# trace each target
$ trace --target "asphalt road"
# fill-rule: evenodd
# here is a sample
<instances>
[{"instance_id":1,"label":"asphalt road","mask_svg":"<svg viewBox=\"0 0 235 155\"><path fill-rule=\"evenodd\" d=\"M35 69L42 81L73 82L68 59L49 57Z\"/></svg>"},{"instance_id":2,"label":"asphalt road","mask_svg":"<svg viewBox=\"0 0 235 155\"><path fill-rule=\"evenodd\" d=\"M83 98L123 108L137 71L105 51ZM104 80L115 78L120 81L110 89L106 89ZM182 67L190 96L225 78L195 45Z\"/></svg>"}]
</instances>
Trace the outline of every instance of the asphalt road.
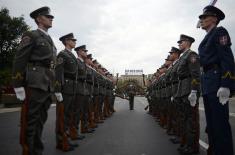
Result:
<instances>
[{"instance_id":1,"label":"asphalt road","mask_svg":"<svg viewBox=\"0 0 235 155\"><path fill-rule=\"evenodd\" d=\"M169 141L170 136L167 136L166 131L159 126L150 115L148 115L144 109L145 105L147 105L146 99L141 97L135 97L135 110L129 112L128 101L116 97L115 105L116 113L105 121L105 123L100 125L93 134L85 134L86 138L83 140L78 142L80 146L73 151L66 154L70 155L118 155L176 155L180 154L176 150L178 146L173 144ZM13 112L0 113L0 155L20 155L21 151L21 148L19 144L19 118L20 114L18 110ZM49 111L48 119L45 125L43 135L43 139L45 146L44 155L61 155L65 153L55 149L55 107L51 107ZM203 110L201 111L201 128L203 133L205 121ZM232 128L235 133L235 124L234 117L231 117ZM201 139L206 142L206 135L201 133ZM201 155L205 155L205 151L202 146Z\"/></svg>"},{"instance_id":2,"label":"asphalt road","mask_svg":"<svg viewBox=\"0 0 235 155\"><path fill-rule=\"evenodd\" d=\"M199 101L200 105L199 103L200 120L200 141L199 141L202 148L203 149L207 149L208 145L207 133L206 135L205 130L206 124L204 108L203 102L201 97ZM230 124L232 129L233 135L233 141L235 142L235 98L231 98L230 101L229 105L230 113ZM136 100L137 101L143 104L143 105L147 105L147 103L146 99L141 97L137 97ZM232 144L234 144L234 149L235 147L235 143Z\"/></svg>"}]
</instances>

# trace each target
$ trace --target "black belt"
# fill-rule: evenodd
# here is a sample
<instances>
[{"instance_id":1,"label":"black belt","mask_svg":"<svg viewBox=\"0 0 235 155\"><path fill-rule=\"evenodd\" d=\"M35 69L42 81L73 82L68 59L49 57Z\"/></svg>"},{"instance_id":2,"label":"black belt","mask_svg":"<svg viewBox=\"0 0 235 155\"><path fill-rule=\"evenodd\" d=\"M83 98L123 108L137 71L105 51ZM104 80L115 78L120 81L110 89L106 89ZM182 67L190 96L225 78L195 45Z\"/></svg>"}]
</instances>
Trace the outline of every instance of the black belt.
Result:
<instances>
[{"instance_id":1,"label":"black belt","mask_svg":"<svg viewBox=\"0 0 235 155\"><path fill-rule=\"evenodd\" d=\"M89 84L93 84L93 82L91 81L85 81Z\"/></svg>"},{"instance_id":2,"label":"black belt","mask_svg":"<svg viewBox=\"0 0 235 155\"><path fill-rule=\"evenodd\" d=\"M70 74L65 73L64 76L64 77L69 79L76 80L76 75Z\"/></svg>"},{"instance_id":3,"label":"black belt","mask_svg":"<svg viewBox=\"0 0 235 155\"><path fill-rule=\"evenodd\" d=\"M206 72L213 69L217 69L220 68L218 64L209 64L211 65L207 65L202 67L204 73L205 72Z\"/></svg>"},{"instance_id":4,"label":"black belt","mask_svg":"<svg viewBox=\"0 0 235 155\"><path fill-rule=\"evenodd\" d=\"M54 66L49 65L51 64L40 62L32 62L28 63L28 66L38 66L50 69L54 68Z\"/></svg>"},{"instance_id":5,"label":"black belt","mask_svg":"<svg viewBox=\"0 0 235 155\"><path fill-rule=\"evenodd\" d=\"M180 80L184 80L185 79L190 78L190 76L182 76L184 77L179 77Z\"/></svg>"}]
</instances>

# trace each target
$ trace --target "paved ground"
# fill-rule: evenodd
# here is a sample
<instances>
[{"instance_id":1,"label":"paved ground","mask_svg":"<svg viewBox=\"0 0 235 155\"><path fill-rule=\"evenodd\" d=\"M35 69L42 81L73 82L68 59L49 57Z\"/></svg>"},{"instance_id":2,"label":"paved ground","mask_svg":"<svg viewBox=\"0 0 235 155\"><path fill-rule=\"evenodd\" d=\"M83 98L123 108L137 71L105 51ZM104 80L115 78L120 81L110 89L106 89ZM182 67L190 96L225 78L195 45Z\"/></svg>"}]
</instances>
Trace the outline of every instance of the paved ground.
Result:
<instances>
[{"instance_id":1,"label":"paved ground","mask_svg":"<svg viewBox=\"0 0 235 155\"><path fill-rule=\"evenodd\" d=\"M115 108L117 111L113 116L106 120L104 124L101 124L94 134L85 134L86 138L82 141L77 142L81 145L74 151L65 154L72 155L78 154L83 155L157 155L178 155L176 148L179 146L172 144L169 140L170 137L166 135L165 130L158 125L150 115L146 114L144 108L147 103L145 98L137 97L135 99L135 111L128 111L128 101L116 97ZM19 130L18 124L20 115L16 107L12 112L5 112L0 114L0 122L1 120L0 129L0 154L5 155L16 155L20 154L21 149L18 143L19 135L18 136ZM55 149L55 137L54 133L55 127L55 107L51 107L49 111L48 121L46 123L43 135L43 138L45 146L45 150L44 155L62 155L63 153ZM204 112L201 111L201 129L203 133L204 123L205 125ZM231 117L232 128L235 133L235 124L234 117L232 115ZM206 135L201 133L201 140L206 142ZM206 154L202 146L201 155Z\"/></svg>"},{"instance_id":2,"label":"paved ground","mask_svg":"<svg viewBox=\"0 0 235 155\"><path fill-rule=\"evenodd\" d=\"M207 134L205 132L206 121L205 118L204 107L203 102L201 97L200 99L199 109L200 115L200 141L199 141L202 148L206 149L208 147L208 143ZM235 142L235 98L231 98L230 101L230 123L233 133L233 141ZM137 100L144 105L147 105L146 99L144 98L138 97L140 98L136 98L136 100ZM235 147L235 143L234 144L234 149Z\"/></svg>"}]
</instances>

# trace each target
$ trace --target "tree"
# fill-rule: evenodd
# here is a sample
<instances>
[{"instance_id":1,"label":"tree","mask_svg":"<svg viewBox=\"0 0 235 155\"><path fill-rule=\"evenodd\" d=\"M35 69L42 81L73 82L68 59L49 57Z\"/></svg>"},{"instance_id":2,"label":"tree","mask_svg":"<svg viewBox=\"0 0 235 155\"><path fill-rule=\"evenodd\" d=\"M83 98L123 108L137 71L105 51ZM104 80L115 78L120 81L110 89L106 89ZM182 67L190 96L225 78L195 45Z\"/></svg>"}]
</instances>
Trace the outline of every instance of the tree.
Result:
<instances>
[{"instance_id":1,"label":"tree","mask_svg":"<svg viewBox=\"0 0 235 155\"><path fill-rule=\"evenodd\" d=\"M23 16L17 17L11 17L9 14L9 10L6 8L2 8L0 11L0 59L0 83L4 85L9 84L9 80L11 76L11 71L13 58L20 41L20 38L25 31L29 30L29 26L25 23Z\"/></svg>"}]
</instances>

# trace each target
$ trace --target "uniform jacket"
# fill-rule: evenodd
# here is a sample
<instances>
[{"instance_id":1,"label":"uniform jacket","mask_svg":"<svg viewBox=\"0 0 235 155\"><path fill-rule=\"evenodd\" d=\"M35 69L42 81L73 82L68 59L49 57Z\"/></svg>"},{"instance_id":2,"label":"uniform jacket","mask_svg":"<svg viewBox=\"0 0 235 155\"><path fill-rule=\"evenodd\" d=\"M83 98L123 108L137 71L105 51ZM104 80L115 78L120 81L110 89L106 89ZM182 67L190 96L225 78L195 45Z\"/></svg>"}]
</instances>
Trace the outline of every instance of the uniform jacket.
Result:
<instances>
[{"instance_id":1,"label":"uniform jacket","mask_svg":"<svg viewBox=\"0 0 235 155\"><path fill-rule=\"evenodd\" d=\"M37 88L45 91L49 91L53 92L54 90L55 76L55 72L54 68L56 61L56 48L52 40L49 35L47 35L40 30L35 30L27 32L23 35L22 39L16 53L13 63L13 70L12 77L13 87L28 87Z\"/></svg>"},{"instance_id":2,"label":"uniform jacket","mask_svg":"<svg viewBox=\"0 0 235 155\"><path fill-rule=\"evenodd\" d=\"M202 83L202 93L205 94L216 92L219 88L220 87L226 87L232 89L233 89L234 83L234 57L231 48L231 42L230 37L226 29L222 27L215 27L207 34L200 44L198 49L200 58L200 63L203 69L202 78L201 77ZM218 67L213 67L213 66L217 66Z\"/></svg>"},{"instance_id":3,"label":"uniform jacket","mask_svg":"<svg viewBox=\"0 0 235 155\"><path fill-rule=\"evenodd\" d=\"M80 59L76 59L78 60L78 80L77 93L83 95L90 95L89 91L87 87L87 81L86 83L87 77L87 67L84 61L81 61Z\"/></svg>"},{"instance_id":4,"label":"uniform jacket","mask_svg":"<svg viewBox=\"0 0 235 155\"><path fill-rule=\"evenodd\" d=\"M197 90L199 93L200 89L200 66L199 57L197 53L189 49L190 50L185 51L181 57L179 59L177 71L179 82L177 93L176 97L181 97L190 94L191 90Z\"/></svg>"},{"instance_id":5,"label":"uniform jacket","mask_svg":"<svg viewBox=\"0 0 235 155\"><path fill-rule=\"evenodd\" d=\"M78 89L77 82L76 83L78 76L78 62L76 58L72 52L65 49L59 53L57 57L56 76L56 90L57 92L61 92L65 94L69 94L72 95L76 93L76 89Z\"/></svg>"}]
</instances>

